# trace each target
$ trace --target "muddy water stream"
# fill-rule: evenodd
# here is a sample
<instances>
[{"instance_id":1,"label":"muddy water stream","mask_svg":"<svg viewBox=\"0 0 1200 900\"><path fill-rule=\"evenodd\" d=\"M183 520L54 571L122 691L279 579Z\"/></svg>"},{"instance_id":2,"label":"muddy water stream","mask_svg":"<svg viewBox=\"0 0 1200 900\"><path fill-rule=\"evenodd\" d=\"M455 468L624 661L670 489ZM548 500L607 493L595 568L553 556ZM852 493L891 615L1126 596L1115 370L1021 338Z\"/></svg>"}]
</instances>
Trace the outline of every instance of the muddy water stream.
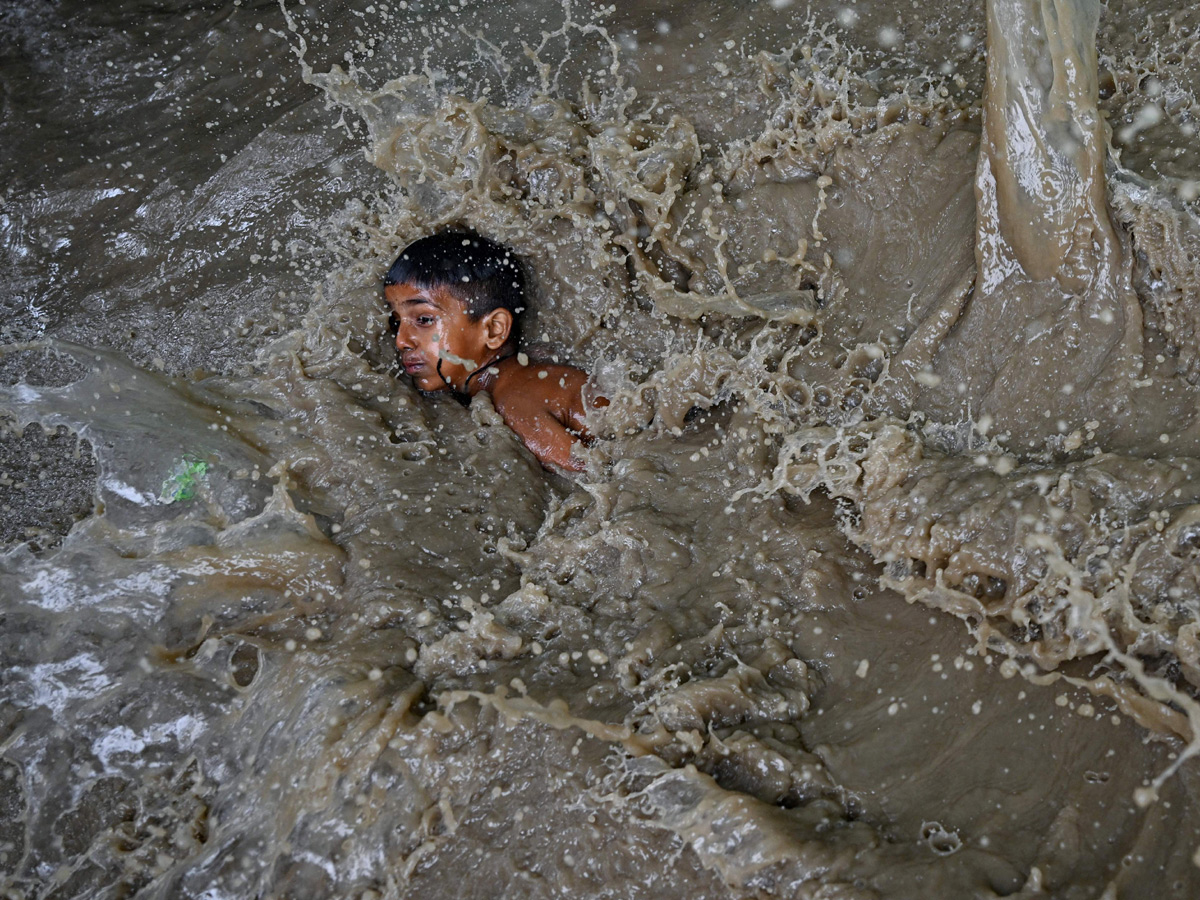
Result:
<instances>
[{"instance_id":1,"label":"muddy water stream","mask_svg":"<svg viewBox=\"0 0 1200 900\"><path fill-rule=\"evenodd\" d=\"M29 2L0 8L0 244L6 276L0 306L0 889L11 898L479 897L1188 898L1200 895L1200 770L1191 755L1200 721L1200 360L1196 13L1167 6L995 2L953 10L788 2L506 3ZM535 282L527 351L584 366L613 404L596 412L586 472L574 479L543 470L479 395L470 406L417 393L396 369L378 284L399 246L444 225L469 225L518 250Z\"/></svg>"}]
</instances>

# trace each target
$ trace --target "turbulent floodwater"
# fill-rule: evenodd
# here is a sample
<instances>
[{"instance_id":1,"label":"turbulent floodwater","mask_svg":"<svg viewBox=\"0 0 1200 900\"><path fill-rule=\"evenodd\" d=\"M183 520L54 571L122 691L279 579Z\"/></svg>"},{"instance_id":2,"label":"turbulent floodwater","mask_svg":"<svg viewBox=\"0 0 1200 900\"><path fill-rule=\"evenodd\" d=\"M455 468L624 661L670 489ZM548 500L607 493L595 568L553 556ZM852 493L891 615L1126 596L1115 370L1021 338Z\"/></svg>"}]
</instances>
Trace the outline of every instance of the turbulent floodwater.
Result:
<instances>
[{"instance_id":1,"label":"turbulent floodwater","mask_svg":"<svg viewBox=\"0 0 1200 900\"><path fill-rule=\"evenodd\" d=\"M5 898L437 897L1190 898L1200 895L1200 704L1200 315L1197 13L1168 6L1008 3L951 10L724 0L604 6L540 1L443 4L29 0L0 8L0 244L6 276L0 298L0 878ZM528 352L585 366L612 405L595 413L586 473L573 480L542 470L486 401L420 396L396 370L379 285L399 246L442 225L468 225L519 250L535 283Z\"/></svg>"}]
</instances>

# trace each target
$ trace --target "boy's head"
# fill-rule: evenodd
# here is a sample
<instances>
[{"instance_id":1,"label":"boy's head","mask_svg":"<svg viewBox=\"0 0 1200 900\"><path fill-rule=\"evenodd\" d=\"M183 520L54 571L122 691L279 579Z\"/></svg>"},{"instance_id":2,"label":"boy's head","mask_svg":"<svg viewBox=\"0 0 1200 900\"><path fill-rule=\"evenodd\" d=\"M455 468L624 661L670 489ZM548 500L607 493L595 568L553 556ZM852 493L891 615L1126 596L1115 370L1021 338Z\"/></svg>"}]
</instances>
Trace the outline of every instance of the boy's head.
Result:
<instances>
[{"instance_id":1,"label":"boy's head","mask_svg":"<svg viewBox=\"0 0 1200 900\"><path fill-rule=\"evenodd\" d=\"M514 352L518 342L518 316L525 308L525 282L522 267L514 252L474 233L458 231L430 235L411 244L401 252L384 278L384 296L391 310L397 350L407 373L412 375L418 388L428 391L451 389L466 392L473 372L499 357Z\"/></svg>"}]
</instances>

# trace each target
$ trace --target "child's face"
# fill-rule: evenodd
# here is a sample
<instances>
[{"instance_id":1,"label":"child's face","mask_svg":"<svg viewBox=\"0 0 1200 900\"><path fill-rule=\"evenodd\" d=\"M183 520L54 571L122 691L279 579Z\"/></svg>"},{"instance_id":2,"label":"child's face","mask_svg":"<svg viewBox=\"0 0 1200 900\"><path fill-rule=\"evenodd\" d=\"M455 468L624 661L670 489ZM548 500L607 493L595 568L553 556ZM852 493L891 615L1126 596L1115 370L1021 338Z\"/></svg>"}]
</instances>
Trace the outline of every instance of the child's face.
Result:
<instances>
[{"instance_id":1,"label":"child's face","mask_svg":"<svg viewBox=\"0 0 1200 900\"><path fill-rule=\"evenodd\" d=\"M385 286L384 297L392 312L396 336L395 345L405 372L413 378L416 387L423 391L466 390L467 380L476 369L494 359L496 350L507 340L507 328L498 342L493 313L479 320L472 320L462 300L446 287L423 288L407 283Z\"/></svg>"}]
</instances>

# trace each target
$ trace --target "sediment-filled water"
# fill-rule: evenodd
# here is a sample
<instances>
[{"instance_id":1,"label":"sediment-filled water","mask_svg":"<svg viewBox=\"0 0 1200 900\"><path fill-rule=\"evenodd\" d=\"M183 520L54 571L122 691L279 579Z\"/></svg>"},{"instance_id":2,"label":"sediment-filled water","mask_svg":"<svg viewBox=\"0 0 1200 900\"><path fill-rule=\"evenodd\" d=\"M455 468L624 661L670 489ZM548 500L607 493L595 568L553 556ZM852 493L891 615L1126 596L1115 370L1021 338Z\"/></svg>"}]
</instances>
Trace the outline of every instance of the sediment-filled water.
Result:
<instances>
[{"instance_id":1,"label":"sediment-filled water","mask_svg":"<svg viewBox=\"0 0 1200 900\"><path fill-rule=\"evenodd\" d=\"M956 9L721 0L604 5L567 2L29 2L0 7L0 253L0 885L5 898L368 898L446 897L1189 898L1200 895L1200 704L1200 361L1196 13L1166 5L995 2ZM519 251L534 283L526 350L585 368L612 405L594 411L584 474L544 471L480 394L470 405L416 392L395 364L379 281L402 245L443 226L469 226Z\"/></svg>"}]
</instances>

